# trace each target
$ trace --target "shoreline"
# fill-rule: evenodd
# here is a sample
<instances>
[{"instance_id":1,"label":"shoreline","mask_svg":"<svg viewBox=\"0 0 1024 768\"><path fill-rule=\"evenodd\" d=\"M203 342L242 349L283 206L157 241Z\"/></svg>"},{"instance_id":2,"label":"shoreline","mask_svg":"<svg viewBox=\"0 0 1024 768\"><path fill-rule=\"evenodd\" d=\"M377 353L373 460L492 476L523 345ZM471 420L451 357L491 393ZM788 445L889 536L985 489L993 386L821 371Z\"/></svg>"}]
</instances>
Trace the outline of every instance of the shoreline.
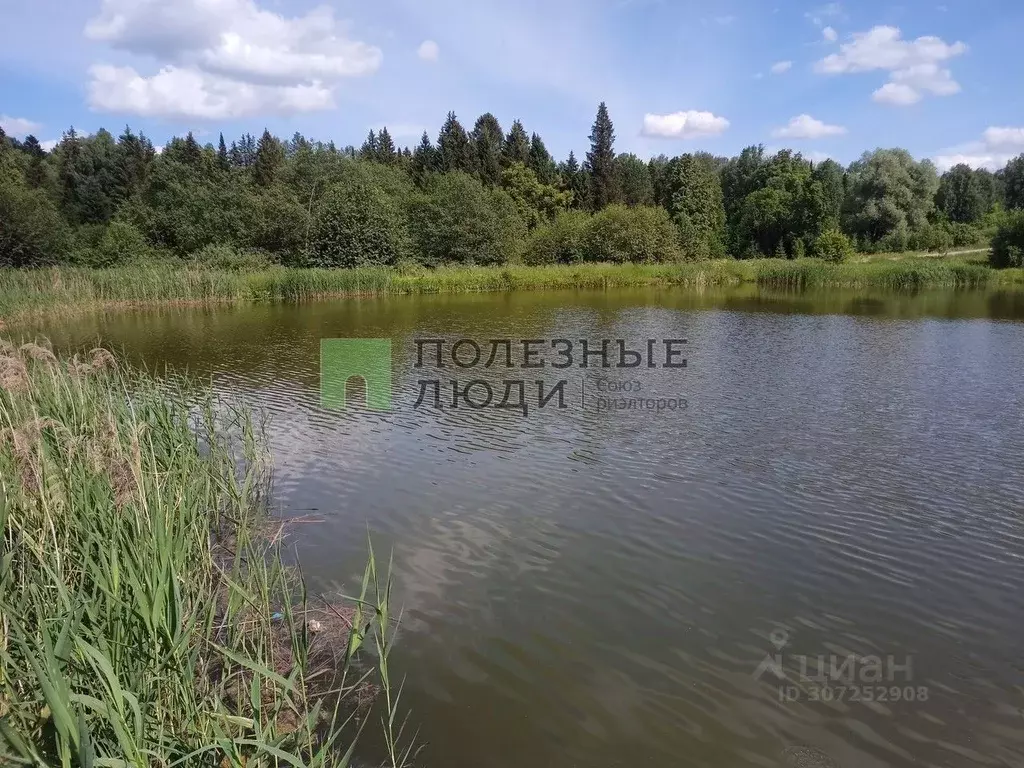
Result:
<instances>
[{"instance_id":1,"label":"shoreline","mask_svg":"<svg viewBox=\"0 0 1024 768\"><path fill-rule=\"evenodd\" d=\"M670 264L588 263L567 265L418 268L376 267L335 270L278 267L252 272L161 265L97 270L59 266L41 270L7 270L0 272L0 330L46 317L149 308L306 301L392 295L441 294L580 289L609 289L633 287L725 287L749 284L782 289L885 289L901 291L929 288L1024 288L1024 269L994 269L983 263L961 260L955 254L948 257L905 256L900 258L831 263L813 259L721 260Z\"/></svg>"}]
</instances>

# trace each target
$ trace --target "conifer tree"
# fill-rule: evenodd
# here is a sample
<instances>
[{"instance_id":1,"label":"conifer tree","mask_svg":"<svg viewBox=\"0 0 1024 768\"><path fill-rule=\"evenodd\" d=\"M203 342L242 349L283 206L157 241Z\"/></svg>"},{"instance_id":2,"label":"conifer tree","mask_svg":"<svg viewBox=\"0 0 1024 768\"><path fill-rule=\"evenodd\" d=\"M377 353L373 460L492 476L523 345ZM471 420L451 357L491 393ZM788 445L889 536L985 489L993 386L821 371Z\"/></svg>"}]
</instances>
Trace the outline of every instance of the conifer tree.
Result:
<instances>
[{"instance_id":1,"label":"conifer tree","mask_svg":"<svg viewBox=\"0 0 1024 768\"><path fill-rule=\"evenodd\" d=\"M614 144L614 129L605 103L601 101L590 136L591 150L587 153L586 170L589 176L588 203L592 210L600 210L609 204L617 201L618 197L615 187L614 167L615 163Z\"/></svg>"},{"instance_id":2,"label":"conifer tree","mask_svg":"<svg viewBox=\"0 0 1024 768\"><path fill-rule=\"evenodd\" d=\"M541 183L549 185L554 182L557 174L555 164L543 141L537 133L533 133L530 142L530 155L528 167L532 169Z\"/></svg>"},{"instance_id":3,"label":"conifer tree","mask_svg":"<svg viewBox=\"0 0 1024 768\"><path fill-rule=\"evenodd\" d=\"M394 164L396 161L396 149L394 143L386 127L382 128L377 137L377 142L376 161L386 164Z\"/></svg>"},{"instance_id":4,"label":"conifer tree","mask_svg":"<svg viewBox=\"0 0 1024 768\"><path fill-rule=\"evenodd\" d=\"M378 140L375 133L371 128L367 137L359 151L359 157L364 160L375 161L378 155Z\"/></svg>"},{"instance_id":5,"label":"conifer tree","mask_svg":"<svg viewBox=\"0 0 1024 768\"><path fill-rule=\"evenodd\" d=\"M438 137L439 170L447 172L454 171L472 172L473 166L471 150L468 135L454 113L450 111Z\"/></svg>"},{"instance_id":6,"label":"conifer tree","mask_svg":"<svg viewBox=\"0 0 1024 768\"><path fill-rule=\"evenodd\" d=\"M438 170L438 154L425 130L419 144L411 156L411 165L410 169L413 179L421 186L429 174Z\"/></svg>"},{"instance_id":7,"label":"conifer tree","mask_svg":"<svg viewBox=\"0 0 1024 768\"><path fill-rule=\"evenodd\" d=\"M486 185L495 186L501 182L501 155L503 136L500 124L493 114L486 113L478 118L470 137L472 146L475 172L479 179Z\"/></svg>"},{"instance_id":8,"label":"conifer tree","mask_svg":"<svg viewBox=\"0 0 1024 768\"><path fill-rule=\"evenodd\" d=\"M189 131L184 142L184 159L187 164L194 168L201 167L202 149L194 137L192 131Z\"/></svg>"},{"instance_id":9,"label":"conifer tree","mask_svg":"<svg viewBox=\"0 0 1024 768\"><path fill-rule=\"evenodd\" d=\"M265 129L259 141L253 165L253 177L257 184L264 187L272 185L280 168L284 162L284 150L280 142Z\"/></svg>"},{"instance_id":10,"label":"conifer tree","mask_svg":"<svg viewBox=\"0 0 1024 768\"><path fill-rule=\"evenodd\" d=\"M583 207L586 198L587 184L586 174L581 169L573 151L570 151L568 159L559 166L559 190L572 193L571 207L579 209Z\"/></svg>"},{"instance_id":11,"label":"conifer tree","mask_svg":"<svg viewBox=\"0 0 1024 768\"><path fill-rule=\"evenodd\" d=\"M527 166L530 162L530 141L521 121L515 119L504 141L502 149L502 163L505 168L517 162Z\"/></svg>"},{"instance_id":12,"label":"conifer tree","mask_svg":"<svg viewBox=\"0 0 1024 768\"><path fill-rule=\"evenodd\" d=\"M218 166L223 170L228 170L230 164L226 145L223 133L221 132L219 137L218 156Z\"/></svg>"}]
</instances>

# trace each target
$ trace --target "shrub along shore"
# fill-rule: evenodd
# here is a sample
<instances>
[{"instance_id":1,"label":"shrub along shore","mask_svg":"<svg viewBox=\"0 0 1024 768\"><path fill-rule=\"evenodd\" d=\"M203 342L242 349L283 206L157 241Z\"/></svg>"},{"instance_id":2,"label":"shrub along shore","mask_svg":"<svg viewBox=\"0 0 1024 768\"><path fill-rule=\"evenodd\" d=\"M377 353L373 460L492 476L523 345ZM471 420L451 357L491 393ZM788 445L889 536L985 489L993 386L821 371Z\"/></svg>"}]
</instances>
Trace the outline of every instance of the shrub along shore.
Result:
<instances>
[{"instance_id":1,"label":"shrub along shore","mask_svg":"<svg viewBox=\"0 0 1024 768\"><path fill-rule=\"evenodd\" d=\"M282 530L265 515L268 459L260 434L247 413L214 403L206 393L119 369L111 354L97 349L84 358L57 360L48 348L30 344L17 348L0 340L0 764L40 766L334 766L347 764L357 728L345 728L371 701L367 677L376 670L390 764L403 765L408 754L399 753L387 661L392 631L388 614L389 578L377 573L371 552L360 600L316 604L307 597L298 570L283 563L279 546ZM359 659L362 646L373 648L374 663L365 668Z\"/></svg>"},{"instance_id":2,"label":"shrub along shore","mask_svg":"<svg viewBox=\"0 0 1024 768\"><path fill-rule=\"evenodd\" d=\"M705 287L753 284L776 288L878 288L899 290L932 287L966 288L1024 286L1024 269L993 269L983 263L950 258L912 258L834 264L816 259L716 260L667 264L593 263L571 265L422 268L418 266L342 269L304 269L277 267L255 270L179 267L161 265L99 270L65 267L40 270L0 270L0 322L12 325L46 316L160 304L248 303L274 301L292 302L351 296L641 287Z\"/></svg>"}]
</instances>

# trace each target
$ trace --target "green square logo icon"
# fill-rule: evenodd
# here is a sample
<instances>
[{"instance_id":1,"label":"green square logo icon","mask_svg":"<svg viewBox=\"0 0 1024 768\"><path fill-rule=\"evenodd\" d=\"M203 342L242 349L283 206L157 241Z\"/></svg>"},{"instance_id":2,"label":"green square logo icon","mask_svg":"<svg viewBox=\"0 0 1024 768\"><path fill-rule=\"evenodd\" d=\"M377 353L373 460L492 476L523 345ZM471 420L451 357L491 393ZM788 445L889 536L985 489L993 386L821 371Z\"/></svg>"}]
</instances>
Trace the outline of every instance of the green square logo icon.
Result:
<instances>
[{"instance_id":1,"label":"green square logo icon","mask_svg":"<svg viewBox=\"0 0 1024 768\"><path fill-rule=\"evenodd\" d=\"M384 411L391 410L392 392L392 344L389 338L367 338L357 339L333 338L321 340L321 403L322 407L340 410L346 408L346 394L354 379L361 379L365 386L366 404L369 409Z\"/></svg>"}]
</instances>

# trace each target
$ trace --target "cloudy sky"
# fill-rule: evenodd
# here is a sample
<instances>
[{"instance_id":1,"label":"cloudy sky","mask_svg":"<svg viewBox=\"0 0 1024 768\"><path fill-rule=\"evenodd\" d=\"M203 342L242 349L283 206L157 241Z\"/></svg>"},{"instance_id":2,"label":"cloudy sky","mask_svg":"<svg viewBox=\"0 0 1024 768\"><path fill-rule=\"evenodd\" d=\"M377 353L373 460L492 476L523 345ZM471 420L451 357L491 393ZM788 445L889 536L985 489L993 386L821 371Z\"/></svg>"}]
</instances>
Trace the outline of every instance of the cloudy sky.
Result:
<instances>
[{"instance_id":1,"label":"cloudy sky","mask_svg":"<svg viewBox=\"0 0 1024 768\"><path fill-rule=\"evenodd\" d=\"M746 145L791 146L810 156L852 161L867 147L902 146L945 167L957 161L993 167L1024 151L1024 61L1024 4L1018 0L945 0L901 3L869 0L822 4L784 0L720 0L716 3L669 0L383 0L376 2L279 0L2 0L4 25L0 30L0 125L10 134L55 141L70 124L87 133L104 126L117 134L126 122L160 144L191 129L204 141L262 130L359 145L368 130L387 124L400 144L414 144L424 128L435 137L447 111L454 109L468 129L480 112L493 111L506 128L516 117L541 134L556 157L584 151L598 101L606 100L617 130L617 150L649 155L697 150L733 155Z\"/></svg>"}]
</instances>

